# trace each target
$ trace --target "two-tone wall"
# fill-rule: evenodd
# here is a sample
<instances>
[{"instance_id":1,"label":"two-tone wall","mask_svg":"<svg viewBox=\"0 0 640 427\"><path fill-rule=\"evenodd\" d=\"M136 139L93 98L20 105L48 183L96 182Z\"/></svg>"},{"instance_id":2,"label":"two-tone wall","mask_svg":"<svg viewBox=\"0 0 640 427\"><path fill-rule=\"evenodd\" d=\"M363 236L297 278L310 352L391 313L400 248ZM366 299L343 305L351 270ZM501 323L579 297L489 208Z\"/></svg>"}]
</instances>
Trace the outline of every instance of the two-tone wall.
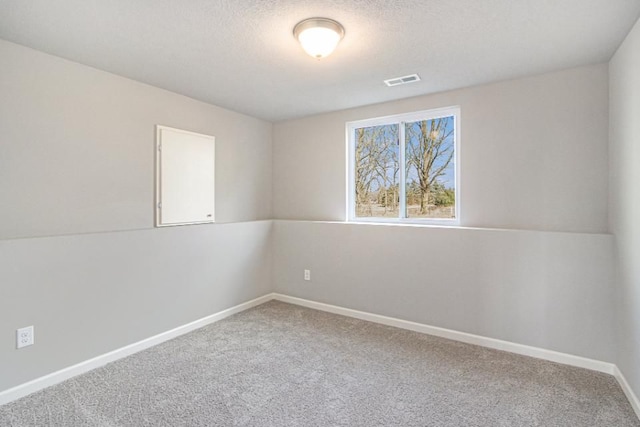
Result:
<instances>
[{"instance_id":1,"label":"two-tone wall","mask_svg":"<svg viewBox=\"0 0 640 427\"><path fill-rule=\"evenodd\" d=\"M608 65L599 64L544 75L364 107L274 124L273 204L274 214L274 285L277 292L349 308L606 361L615 362L612 238L607 232L608 186ZM449 106L461 107L460 197L462 227L450 228L340 223L346 216L346 171L345 122L349 121ZM312 282L303 281L303 269L311 269Z\"/></svg>"},{"instance_id":2,"label":"two-tone wall","mask_svg":"<svg viewBox=\"0 0 640 427\"><path fill-rule=\"evenodd\" d=\"M637 89L637 27L610 66L603 64L271 124L0 40L0 225L0 391L274 291L302 298L620 364L638 391L638 311L635 206L637 104L626 95ZM346 168L345 121L455 105L461 107L461 228L346 224ZM161 124L216 136L216 224L164 229L153 229L154 125ZM14 348L16 327L36 326L36 345L18 351ZM609 151L609 80L611 88L612 131ZM312 269L312 282L303 281L303 269ZM616 292L614 272L619 272L621 286ZM615 238L609 234L608 209Z\"/></svg>"},{"instance_id":3,"label":"two-tone wall","mask_svg":"<svg viewBox=\"0 0 640 427\"><path fill-rule=\"evenodd\" d=\"M615 248L617 285L617 295L615 308L618 356L618 364L638 396L640 396L640 21L635 26L610 62L610 228L615 237Z\"/></svg>"},{"instance_id":4,"label":"two-tone wall","mask_svg":"<svg viewBox=\"0 0 640 427\"><path fill-rule=\"evenodd\" d=\"M0 298L0 387L1 391L271 292L271 125L272 124L0 40ZM154 152L156 123L216 136L216 214L217 224L154 230ZM15 350L15 329L34 324L36 345L19 350Z\"/></svg>"}]
</instances>

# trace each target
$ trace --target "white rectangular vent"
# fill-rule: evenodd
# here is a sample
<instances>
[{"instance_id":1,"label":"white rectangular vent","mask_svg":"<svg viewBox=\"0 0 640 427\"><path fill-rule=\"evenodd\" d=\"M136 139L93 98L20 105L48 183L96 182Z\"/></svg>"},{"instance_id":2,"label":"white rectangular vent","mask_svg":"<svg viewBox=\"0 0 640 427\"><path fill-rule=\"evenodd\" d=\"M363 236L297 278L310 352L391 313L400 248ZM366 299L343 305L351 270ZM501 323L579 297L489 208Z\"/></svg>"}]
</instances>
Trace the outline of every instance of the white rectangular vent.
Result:
<instances>
[{"instance_id":1,"label":"white rectangular vent","mask_svg":"<svg viewBox=\"0 0 640 427\"><path fill-rule=\"evenodd\" d=\"M420 77L416 74L411 74L413 75L409 75L401 77L384 80L385 84L390 87L409 83L420 81Z\"/></svg>"}]
</instances>

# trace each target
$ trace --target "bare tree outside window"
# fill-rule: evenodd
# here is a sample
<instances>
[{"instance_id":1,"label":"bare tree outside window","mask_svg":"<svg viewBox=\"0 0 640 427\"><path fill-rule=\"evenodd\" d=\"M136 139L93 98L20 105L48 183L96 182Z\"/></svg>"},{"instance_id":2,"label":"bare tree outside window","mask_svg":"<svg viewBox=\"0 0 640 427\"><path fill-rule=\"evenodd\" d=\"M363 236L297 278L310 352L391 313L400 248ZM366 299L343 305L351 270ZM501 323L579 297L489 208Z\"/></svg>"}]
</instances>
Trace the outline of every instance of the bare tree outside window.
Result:
<instances>
[{"instance_id":1,"label":"bare tree outside window","mask_svg":"<svg viewBox=\"0 0 640 427\"><path fill-rule=\"evenodd\" d=\"M445 117L435 119L419 121L405 124L406 170L407 217L434 218L454 218L455 199L454 174L452 161L454 157L454 136L453 117Z\"/></svg>"},{"instance_id":2,"label":"bare tree outside window","mask_svg":"<svg viewBox=\"0 0 640 427\"><path fill-rule=\"evenodd\" d=\"M373 119L361 122L370 125L358 126L357 122L349 125L351 152L351 177L352 217L363 218L434 220L456 219L456 122L458 113L456 108L431 112L416 113L380 119Z\"/></svg>"},{"instance_id":3,"label":"bare tree outside window","mask_svg":"<svg viewBox=\"0 0 640 427\"><path fill-rule=\"evenodd\" d=\"M358 217L398 217L399 210L399 169L398 124L367 127L356 129L355 166L355 180L356 212Z\"/></svg>"}]
</instances>

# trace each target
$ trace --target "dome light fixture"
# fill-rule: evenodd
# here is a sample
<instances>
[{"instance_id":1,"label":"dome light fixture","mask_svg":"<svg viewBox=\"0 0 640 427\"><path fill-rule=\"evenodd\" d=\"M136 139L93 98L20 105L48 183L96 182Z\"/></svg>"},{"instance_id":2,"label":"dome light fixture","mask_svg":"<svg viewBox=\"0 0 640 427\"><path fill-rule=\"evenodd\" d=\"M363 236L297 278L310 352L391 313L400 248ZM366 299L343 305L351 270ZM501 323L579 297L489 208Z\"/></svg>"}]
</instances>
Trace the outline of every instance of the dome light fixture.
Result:
<instances>
[{"instance_id":1,"label":"dome light fixture","mask_svg":"<svg viewBox=\"0 0 640 427\"><path fill-rule=\"evenodd\" d=\"M300 43L305 51L311 56L318 59L326 57L334 51L340 40L344 37L345 31L343 26L335 20L317 17L303 20L294 27L293 33L295 37Z\"/></svg>"}]
</instances>

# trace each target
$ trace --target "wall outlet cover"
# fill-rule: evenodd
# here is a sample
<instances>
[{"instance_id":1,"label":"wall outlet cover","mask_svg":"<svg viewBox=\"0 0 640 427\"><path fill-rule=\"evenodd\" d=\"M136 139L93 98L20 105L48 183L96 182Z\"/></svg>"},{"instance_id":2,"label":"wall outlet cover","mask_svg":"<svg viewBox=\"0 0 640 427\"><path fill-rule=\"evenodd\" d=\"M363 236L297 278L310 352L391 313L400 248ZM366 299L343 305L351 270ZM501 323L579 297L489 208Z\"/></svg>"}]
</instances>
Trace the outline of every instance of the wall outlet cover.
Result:
<instances>
[{"instance_id":1,"label":"wall outlet cover","mask_svg":"<svg viewBox=\"0 0 640 427\"><path fill-rule=\"evenodd\" d=\"M35 344L34 343L34 326L28 326L28 327L17 329L16 334L16 344L18 349Z\"/></svg>"}]
</instances>

